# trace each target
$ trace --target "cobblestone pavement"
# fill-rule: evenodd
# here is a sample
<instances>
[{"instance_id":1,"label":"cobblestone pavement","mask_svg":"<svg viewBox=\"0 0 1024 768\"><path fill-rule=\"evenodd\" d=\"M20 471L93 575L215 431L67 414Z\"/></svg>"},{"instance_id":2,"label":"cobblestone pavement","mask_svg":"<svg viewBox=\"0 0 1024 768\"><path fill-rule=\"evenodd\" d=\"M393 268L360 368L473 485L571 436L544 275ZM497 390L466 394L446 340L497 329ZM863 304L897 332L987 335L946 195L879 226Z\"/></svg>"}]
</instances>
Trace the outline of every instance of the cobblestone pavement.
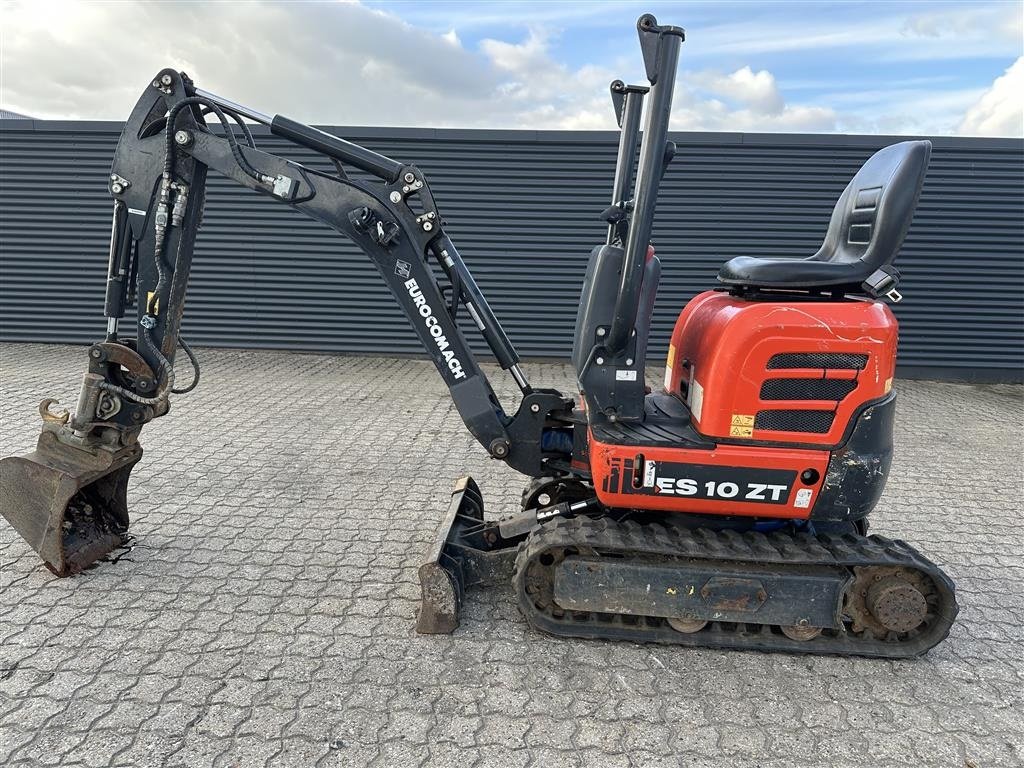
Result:
<instances>
[{"instance_id":1,"label":"cobblestone pavement","mask_svg":"<svg viewBox=\"0 0 1024 768\"><path fill-rule=\"evenodd\" d=\"M442 515L453 479L467 471L478 477L493 511L513 511L524 481L488 458L468 436L430 365L424 361L203 350L203 384L142 434L146 455L131 479L135 549L120 560L64 581L53 578L9 527L0 523L0 765L125 766L947 766L984 768L1024 764L1024 574L1021 457L1022 389L900 382L898 455L873 530L909 539L946 568L958 585L961 613L949 639L921 660L898 662L685 649L551 639L525 627L506 589L472 593L462 626L453 636L421 637L412 631L418 600L416 566ZM85 351L68 347L7 345L2 352L2 452L28 451L38 431L36 404L45 395L73 402ZM527 365L532 379L571 390L567 366Z\"/></svg>"}]
</instances>

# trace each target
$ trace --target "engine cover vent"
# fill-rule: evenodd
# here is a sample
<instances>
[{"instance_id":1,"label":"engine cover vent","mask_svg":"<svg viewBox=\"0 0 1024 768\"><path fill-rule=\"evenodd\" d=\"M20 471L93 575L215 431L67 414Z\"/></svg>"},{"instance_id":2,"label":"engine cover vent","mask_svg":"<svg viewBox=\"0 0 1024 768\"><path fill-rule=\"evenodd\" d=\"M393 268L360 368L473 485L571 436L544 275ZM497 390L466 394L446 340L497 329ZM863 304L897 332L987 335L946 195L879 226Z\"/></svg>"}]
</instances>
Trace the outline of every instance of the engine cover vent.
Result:
<instances>
[{"instance_id":1,"label":"engine cover vent","mask_svg":"<svg viewBox=\"0 0 1024 768\"><path fill-rule=\"evenodd\" d=\"M772 356L767 363L767 369L815 368L853 370L861 370L865 368L868 358L868 354L850 353L780 353Z\"/></svg>"},{"instance_id":2,"label":"engine cover vent","mask_svg":"<svg viewBox=\"0 0 1024 768\"><path fill-rule=\"evenodd\" d=\"M756 415L754 429L821 434L828 433L831 428L835 412L826 410L761 410Z\"/></svg>"},{"instance_id":3,"label":"engine cover vent","mask_svg":"<svg viewBox=\"0 0 1024 768\"><path fill-rule=\"evenodd\" d=\"M760 399L765 401L778 400L819 400L840 401L857 387L857 380L820 378L811 379L805 378L794 378L790 379L779 378L764 380L760 392Z\"/></svg>"}]
</instances>

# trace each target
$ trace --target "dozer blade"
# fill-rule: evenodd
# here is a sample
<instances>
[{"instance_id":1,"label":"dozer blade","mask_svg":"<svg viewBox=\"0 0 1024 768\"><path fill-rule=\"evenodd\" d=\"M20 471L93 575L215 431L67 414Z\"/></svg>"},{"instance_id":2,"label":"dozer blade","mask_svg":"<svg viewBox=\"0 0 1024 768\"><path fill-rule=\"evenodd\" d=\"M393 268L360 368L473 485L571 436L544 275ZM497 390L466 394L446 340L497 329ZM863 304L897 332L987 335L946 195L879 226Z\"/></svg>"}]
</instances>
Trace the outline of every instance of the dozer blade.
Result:
<instances>
[{"instance_id":1,"label":"dozer blade","mask_svg":"<svg viewBox=\"0 0 1024 768\"><path fill-rule=\"evenodd\" d=\"M59 442L52 432L45 431L40 435L36 450L25 456L0 459L0 513L42 558L49 569L58 576L68 576L79 572L122 544L129 524L126 494L129 474L142 455L142 449L137 445L114 452L102 450L86 451Z\"/></svg>"},{"instance_id":2,"label":"dozer blade","mask_svg":"<svg viewBox=\"0 0 1024 768\"><path fill-rule=\"evenodd\" d=\"M453 632L459 625L459 614L467 587L510 580L515 554L515 542L501 539L496 523L485 522L482 494L474 480L468 476L457 480L448 511L419 571L422 596L416 631L422 634L444 634Z\"/></svg>"}]
</instances>

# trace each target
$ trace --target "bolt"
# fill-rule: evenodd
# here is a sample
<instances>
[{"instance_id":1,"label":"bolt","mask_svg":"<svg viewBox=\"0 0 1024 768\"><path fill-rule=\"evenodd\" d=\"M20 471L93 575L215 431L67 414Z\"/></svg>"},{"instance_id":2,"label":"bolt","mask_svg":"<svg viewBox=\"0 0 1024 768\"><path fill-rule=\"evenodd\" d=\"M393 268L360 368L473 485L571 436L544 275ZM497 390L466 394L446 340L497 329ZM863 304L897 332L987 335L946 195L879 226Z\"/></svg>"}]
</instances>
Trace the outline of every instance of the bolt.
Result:
<instances>
[{"instance_id":1,"label":"bolt","mask_svg":"<svg viewBox=\"0 0 1024 768\"><path fill-rule=\"evenodd\" d=\"M434 219L435 217L435 212L429 212L426 216L430 219Z\"/></svg>"},{"instance_id":2,"label":"bolt","mask_svg":"<svg viewBox=\"0 0 1024 768\"><path fill-rule=\"evenodd\" d=\"M602 357L597 357L595 362L599 365L604 365L604 358Z\"/></svg>"},{"instance_id":3,"label":"bolt","mask_svg":"<svg viewBox=\"0 0 1024 768\"><path fill-rule=\"evenodd\" d=\"M168 74L164 74L160 79L161 83L166 86L169 86L172 82L172 77Z\"/></svg>"},{"instance_id":4,"label":"bolt","mask_svg":"<svg viewBox=\"0 0 1024 768\"><path fill-rule=\"evenodd\" d=\"M402 199L402 195L398 191L394 191L390 193L390 198L391 202L398 204Z\"/></svg>"},{"instance_id":5,"label":"bolt","mask_svg":"<svg viewBox=\"0 0 1024 768\"><path fill-rule=\"evenodd\" d=\"M626 363L627 366L632 366L634 361L630 358L627 358Z\"/></svg>"},{"instance_id":6,"label":"bolt","mask_svg":"<svg viewBox=\"0 0 1024 768\"><path fill-rule=\"evenodd\" d=\"M598 337L602 337L606 335L606 330L603 328L598 328L597 331L597 335Z\"/></svg>"},{"instance_id":7,"label":"bolt","mask_svg":"<svg viewBox=\"0 0 1024 768\"><path fill-rule=\"evenodd\" d=\"M110 177L111 180L115 180L119 177L115 174L111 174Z\"/></svg>"},{"instance_id":8,"label":"bolt","mask_svg":"<svg viewBox=\"0 0 1024 768\"><path fill-rule=\"evenodd\" d=\"M415 175L411 172L407 172L404 176L404 181L407 183L412 183L415 179Z\"/></svg>"},{"instance_id":9,"label":"bolt","mask_svg":"<svg viewBox=\"0 0 1024 768\"><path fill-rule=\"evenodd\" d=\"M540 407L537 403L533 403L530 408L531 412L536 413L540 412Z\"/></svg>"},{"instance_id":10,"label":"bolt","mask_svg":"<svg viewBox=\"0 0 1024 768\"><path fill-rule=\"evenodd\" d=\"M410 192L410 188L408 185L404 185L402 189L403 193L408 193Z\"/></svg>"},{"instance_id":11,"label":"bolt","mask_svg":"<svg viewBox=\"0 0 1024 768\"><path fill-rule=\"evenodd\" d=\"M189 144L191 140L191 135L188 131L184 130L180 130L176 132L174 137L177 144L183 146Z\"/></svg>"},{"instance_id":12,"label":"bolt","mask_svg":"<svg viewBox=\"0 0 1024 768\"><path fill-rule=\"evenodd\" d=\"M111 191L115 194L119 194L123 192L123 188L122 184L118 182L111 183Z\"/></svg>"},{"instance_id":13,"label":"bolt","mask_svg":"<svg viewBox=\"0 0 1024 768\"><path fill-rule=\"evenodd\" d=\"M95 359L99 359L102 354L100 349L94 348L90 350L90 356Z\"/></svg>"},{"instance_id":14,"label":"bolt","mask_svg":"<svg viewBox=\"0 0 1024 768\"><path fill-rule=\"evenodd\" d=\"M432 230L433 229L433 225L428 221L423 223L423 230L428 232Z\"/></svg>"},{"instance_id":15,"label":"bolt","mask_svg":"<svg viewBox=\"0 0 1024 768\"><path fill-rule=\"evenodd\" d=\"M798 625L803 627L804 626L808 626L809 624L809 620L805 618L802 618L798 621Z\"/></svg>"},{"instance_id":16,"label":"bolt","mask_svg":"<svg viewBox=\"0 0 1024 768\"><path fill-rule=\"evenodd\" d=\"M137 410L133 411L131 417L133 421L137 421L141 420L142 416L141 412Z\"/></svg>"}]
</instances>

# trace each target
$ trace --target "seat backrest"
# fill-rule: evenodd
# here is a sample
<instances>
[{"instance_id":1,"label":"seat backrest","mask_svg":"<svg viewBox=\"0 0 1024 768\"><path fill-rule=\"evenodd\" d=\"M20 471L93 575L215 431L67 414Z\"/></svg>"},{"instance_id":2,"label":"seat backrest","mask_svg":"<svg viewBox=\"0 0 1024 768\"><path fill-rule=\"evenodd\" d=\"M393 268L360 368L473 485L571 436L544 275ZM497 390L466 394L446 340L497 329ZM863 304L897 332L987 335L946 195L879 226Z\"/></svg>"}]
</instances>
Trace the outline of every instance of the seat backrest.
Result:
<instances>
[{"instance_id":1,"label":"seat backrest","mask_svg":"<svg viewBox=\"0 0 1024 768\"><path fill-rule=\"evenodd\" d=\"M930 157L931 141L903 141L881 149L869 158L847 186L836 204L823 245L811 259L843 263L862 262L873 270L891 263L897 254L910 225L918 200Z\"/></svg>"},{"instance_id":2,"label":"seat backrest","mask_svg":"<svg viewBox=\"0 0 1024 768\"><path fill-rule=\"evenodd\" d=\"M599 328L607 332L613 319L624 254L623 249L617 246L602 245L593 249L583 283L577 317L572 356L572 361L579 377L582 373L594 345L600 342ZM657 256L649 252L641 285L639 306L635 325L636 335L636 358L642 372L660 274L660 261Z\"/></svg>"}]
</instances>

